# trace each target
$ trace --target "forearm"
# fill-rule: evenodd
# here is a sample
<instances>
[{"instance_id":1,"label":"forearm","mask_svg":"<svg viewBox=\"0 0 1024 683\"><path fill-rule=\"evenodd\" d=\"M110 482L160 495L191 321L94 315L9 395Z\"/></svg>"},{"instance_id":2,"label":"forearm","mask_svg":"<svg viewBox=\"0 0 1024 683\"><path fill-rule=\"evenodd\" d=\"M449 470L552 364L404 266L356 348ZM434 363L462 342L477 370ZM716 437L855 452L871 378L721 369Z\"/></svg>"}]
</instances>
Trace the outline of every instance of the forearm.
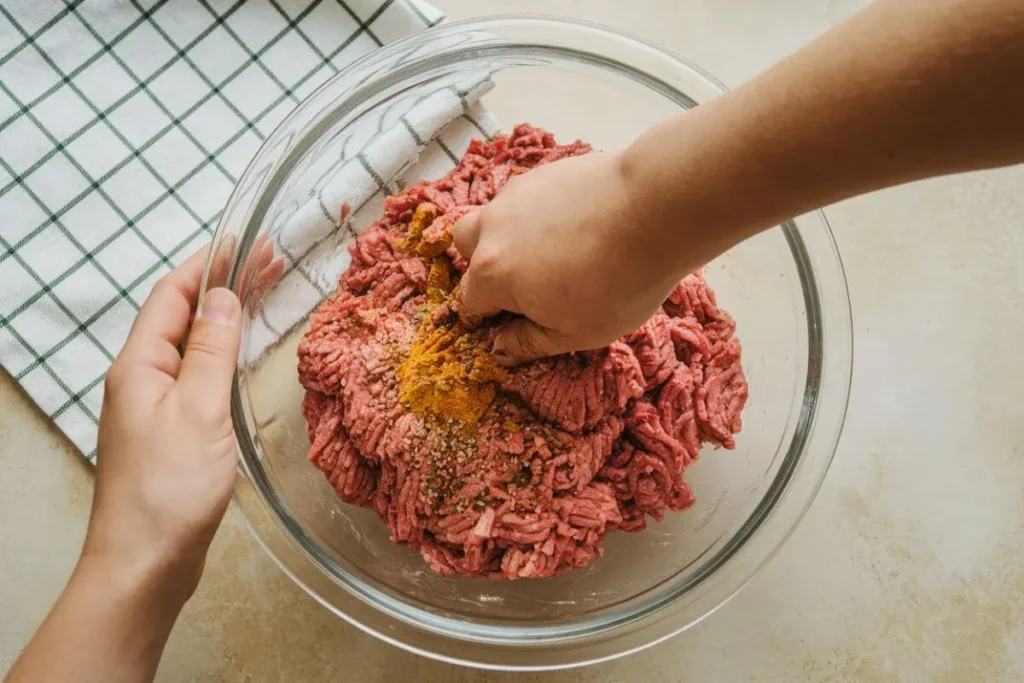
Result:
<instances>
[{"instance_id":1,"label":"forearm","mask_svg":"<svg viewBox=\"0 0 1024 683\"><path fill-rule=\"evenodd\" d=\"M698 243L702 253L689 253L689 267L708 260L743 239L785 219L851 196L926 177L1024 161L1024 5L1018 0L877 0L872 6L740 88L651 130L624 153L624 171L637 189L639 203L652 207L649 219L662 228L661 243L678 254Z\"/></svg>"},{"instance_id":2,"label":"forearm","mask_svg":"<svg viewBox=\"0 0 1024 683\"><path fill-rule=\"evenodd\" d=\"M42 625L8 675L7 683L63 682L90 683L138 683L152 680L169 633L184 601L180 591L168 592L166 584L158 574L149 572L126 572L123 567L112 567L95 558L84 558L76 568L65 590Z\"/></svg>"},{"instance_id":3,"label":"forearm","mask_svg":"<svg viewBox=\"0 0 1024 683\"><path fill-rule=\"evenodd\" d=\"M204 248L159 281L144 303L116 360L107 372L98 437L98 461L92 511L81 558L65 590L8 675L7 683L141 683L152 679L178 613L197 587L209 545L229 503L237 463L228 402L237 361L242 316L237 296L220 287L207 291L200 310L198 299L209 250Z\"/></svg>"}]
</instances>

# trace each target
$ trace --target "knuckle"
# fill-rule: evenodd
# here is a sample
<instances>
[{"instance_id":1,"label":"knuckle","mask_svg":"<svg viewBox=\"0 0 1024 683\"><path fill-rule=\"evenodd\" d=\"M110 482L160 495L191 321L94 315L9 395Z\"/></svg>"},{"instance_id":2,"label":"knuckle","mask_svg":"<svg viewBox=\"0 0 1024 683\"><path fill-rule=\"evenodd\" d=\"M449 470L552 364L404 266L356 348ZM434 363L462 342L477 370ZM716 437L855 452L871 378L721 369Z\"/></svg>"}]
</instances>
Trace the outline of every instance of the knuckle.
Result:
<instances>
[{"instance_id":1,"label":"knuckle","mask_svg":"<svg viewBox=\"0 0 1024 683\"><path fill-rule=\"evenodd\" d=\"M479 221L480 210L471 211L460 217L452 226L451 231L456 240L464 238L467 234L474 226L474 221Z\"/></svg>"},{"instance_id":2,"label":"knuckle","mask_svg":"<svg viewBox=\"0 0 1024 683\"><path fill-rule=\"evenodd\" d=\"M163 294L167 290L173 288L173 284L171 280L171 275L168 274L161 277L154 285L149 296L159 295Z\"/></svg>"},{"instance_id":3,"label":"knuckle","mask_svg":"<svg viewBox=\"0 0 1024 683\"><path fill-rule=\"evenodd\" d=\"M473 273L473 277L489 277L495 275L500 265L501 260L500 255L497 250L487 247L481 246L474 255L472 262Z\"/></svg>"},{"instance_id":4,"label":"knuckle","mask_svg":"<svg viewBox=\"0 0 1024 683\"><path fill-rule=\"evenodd\" d=\"M206 401L187 401L182 407L182 411L190 423L195 424L203 430L205 440L216 450L220 450L221 444L234 439L234 434L230 417L229 407L226 401L223 405Z\"/></svg>"},{"instance_id":5,"label":"knuckle","mask_svg":"<svg viewBox=\"0 0 1024 683\"><path fill-rule=\"evenodd\" d=\"M202 336L197 336L194 338L190 338L187 344L186 353L197 354L218 359L223 359L228 356L228 352L225 348Z\"/></svg>"},{"instance_id":6,"label":"knuckle","mask_svg":"<svg viewBox=\"0 0 1024 683\"><path fill-rule=\"evenodd\" d=\"M477 298L478 290L475 283L469 277L463 277L458 287L458 299L465 305L472 305Z\"/></svg>"},{"instance_id":7,"label":"knuckle","mask_svg":"<svg viewBox=\"0 0 1024 683\"><path fill-rule=\"evenodd\" d=\"M124 378L123 361L115 360L108 369L104 379L104 385L105 393L116 392L124 383Z\"/></svg>"}]
</instances>

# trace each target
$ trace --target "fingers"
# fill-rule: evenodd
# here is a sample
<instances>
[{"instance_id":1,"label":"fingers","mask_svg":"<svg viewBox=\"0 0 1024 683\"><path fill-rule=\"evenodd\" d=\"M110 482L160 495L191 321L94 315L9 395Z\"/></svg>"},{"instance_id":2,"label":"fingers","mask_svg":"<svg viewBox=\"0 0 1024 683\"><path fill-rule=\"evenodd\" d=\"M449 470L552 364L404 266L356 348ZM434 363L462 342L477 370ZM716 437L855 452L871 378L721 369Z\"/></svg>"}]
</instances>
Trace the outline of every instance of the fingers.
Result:
<instances>
[{"instance_id":1,"label":"fingers","mask_svg":"<svg viewBox=\"0 0 1024 683\"><path fill-rule=\"evenodd\" d=\"M475 250L479 240L480 234L479 210L468 214L455 223L451 230L456 249L467 259L471 258Z\"/></svg>"},{"instance_id":2,"label":"fingers","mask_svg":"<svg viewBox=\"0 0 1024 683\"><path fill-rule=\"evenodd\" d=\"M270 261L253 279L249 296L248 306L251 306L250 317L254 317L259 312L263 296L282 280L287 266L283 257L277 257Z\"/></svg>"},{"instance_id":3,"label":"fingers","mask_svg":"<svg viewBox=\"0 0 1024 683\"><path fill-rule=\"evenodd\" d=\"M177 374L180 357L177 350L187 333L192 311L199 291L203 270L207 259L208 247L204 247L171 272L159 280L142 306L131 328L128 338L120 355L130 362L141 362L151 365L173 376Z\"/></svg>"},{"instance_id":4,"label":"fingers","mask_svg":"<svg viewBox=\"0 0 1024 683\"><path fill-rule=\"evenodd\" d=\"M528 319L524 318L512 322L503 327L494 340L492 354L500 365L510 366L540 358L556 355L574 350L569 338L554 330L540 326Z\"/></svg>"},{"instance_id":5,"label":"fingers","mask_svg":"<svg viewBox=\"0 0 1024 683\"><path fill-rule=\"evenodd\" d=\"M226 234L218 244L216 252L211 262L207 282L207 289L211 289L217 287L226 286L232 260L235 254L236 238L231 234Z\"/></svg>"},{"instance_id":6,"label":"fingers","mask_svg":"<svg viewBox=\"0 0 1024 683\"><path fill-rule=\"evenodd\" d=\"M469 268L460 281L459 287L460 315L480 318L494 315L504 310L515 310L508 307L504 297L495 298L492 288L488 286L489 278L480 275L481 270L485 270L493 264L478 261L471 260ZM466 259L471 259L476 250L480 237L480 210L468 214L459 220L451 229L456 248Z\"/></svg>"},{"instance_id":7,"label":"fingers","mask_svg":"<svg viewBox=\"0 0 1024 683\"><path fill-rule=\"evenodd\" d=\"M239 299L245 302L253 285L253 281L259 274L273 259L274 254L273 243L265 233L256 238L248 256L239 279ZM210 287L226 285L222 283L211 283Z\"/></svg>"},{"instance_id":8,"label":"fingers","mask_svg":"<svg viewBox=\"0 0 1024 683\"><path fill-rule=\"evenodd\" d=\"M197 412L214 420L227 417L232 381L236 367L240 341L241 321L241 306L234 293L224 288L208 290L203 299L189 336L176 387Z\"/></svg>"},{"instance_id":9,"label":"fingers","mask_svg":"<svg viewBox=\"0 0 1024 683\"><path fill-rule=\"evenodd\" d=\"M486 295L484 286L477 286L478 279L473 276L472 263L470 268L460 281L459 286L459 315L481 318L496 315L506 308Z\"/></svg>"}]
</instances>

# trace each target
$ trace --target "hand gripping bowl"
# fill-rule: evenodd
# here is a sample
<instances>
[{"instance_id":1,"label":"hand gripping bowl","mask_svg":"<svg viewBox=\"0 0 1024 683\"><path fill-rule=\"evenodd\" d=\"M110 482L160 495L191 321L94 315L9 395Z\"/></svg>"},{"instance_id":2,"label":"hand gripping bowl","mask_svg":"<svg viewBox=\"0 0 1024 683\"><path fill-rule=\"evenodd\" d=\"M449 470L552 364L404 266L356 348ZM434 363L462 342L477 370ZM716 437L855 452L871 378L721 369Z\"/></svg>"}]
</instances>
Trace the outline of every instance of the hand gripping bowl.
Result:
<instances>
[{"instance_id":1,"label":"hand gripping bowl","mask_svg":"<svg viewBox=\"0 0 1024 683\"><path fill-rule=\"evenodd\" d=\"M385 130L399 103L422 102L441 87L465 99L460 83L494 86L481 102L504 130L523 120L550 130L563 142L581 138L600 150L624 147L651 124L719 95L724 88L694 66L650 44L595 25L543 18L501 18L445 25L395 43L360 59L300 104L265 143L233 193L215 234L216 251L203 288L225 284L240 294L246 315L232 406L241 463L234 496L259 541L291 577L334 613L400 647L442 660L497 669L548 669L594 662L636 651L684 630L720 606L754 576L791 533L816 494L832 458L844 418L850 380L852 345L849 305L840 258L821 212L787 222L742 244L708 266L707 278L737 322L751 394L735 451L706 450L687 474L698 502L639 533L610 533L604 557L560 577L537 580L491 581L433 574L415 550L389 542L387 526L370 510L343 504L320 472L310 463L294 352L310 309L331 290L352 233L366 227L379 215L379 197L353 212L345 227L332 230L325 246L301 236L308 220L279 220L308 204L322 175L312 172L325 159L367 161L358 154L360 129ZM423 164L404 164L393 178L375 178L393 190L423 178ZM279 280L259 276L272 249L291 275ZM334 208L322 207L327 220L335 221ZM325 268L324 253L340 262Z\"/></svg>"}]
</instances>

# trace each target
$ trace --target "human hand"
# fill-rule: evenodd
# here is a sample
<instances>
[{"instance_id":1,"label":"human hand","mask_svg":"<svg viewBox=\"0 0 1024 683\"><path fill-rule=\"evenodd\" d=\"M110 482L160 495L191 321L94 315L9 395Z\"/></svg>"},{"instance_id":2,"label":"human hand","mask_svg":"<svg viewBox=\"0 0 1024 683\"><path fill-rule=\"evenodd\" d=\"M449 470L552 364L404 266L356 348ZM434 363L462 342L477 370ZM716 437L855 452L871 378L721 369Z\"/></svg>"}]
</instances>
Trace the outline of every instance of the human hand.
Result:
<instances>
[{"instance_id":1,"label":"human hand","mask_svg":"<svg viewBox=\"0 0 1024 683\"><path fill-rule=\"evenodd\" d=\"M230 389L239 347L241 312L237 297L228 289L207 290L200 313L193 318L208 249L203 249L157 283L133 324L128 340L107 374L100 422L96 487L83 558L139 578L155 578L184 602L196 588L207 550L228 504L236 467L235 440L229 410ZM228 249L222 249L217 259L226 258Z\"/></svg>"},{"instance_id":2,"label":"human hand","mask_svg":"<svg viewBox=\"0 0 1024 683\"><path fill-rule=\"evenodd\" d=\"M670 258L658 241L658 231L642 229L649 218L641 209L643 203L630 188L618 154L594 153L553 162L511 179L491 203L460 220L453 229L455 245L464 256L471 257L470 266L461 280L461 312L470 315L489 315L505 310L524 315L503 328L495 338L493 352L500 363L508 365L570 351L599 348L642 326L658 308L682 276L678 255Z\"/></svg>"}]
</instances>

